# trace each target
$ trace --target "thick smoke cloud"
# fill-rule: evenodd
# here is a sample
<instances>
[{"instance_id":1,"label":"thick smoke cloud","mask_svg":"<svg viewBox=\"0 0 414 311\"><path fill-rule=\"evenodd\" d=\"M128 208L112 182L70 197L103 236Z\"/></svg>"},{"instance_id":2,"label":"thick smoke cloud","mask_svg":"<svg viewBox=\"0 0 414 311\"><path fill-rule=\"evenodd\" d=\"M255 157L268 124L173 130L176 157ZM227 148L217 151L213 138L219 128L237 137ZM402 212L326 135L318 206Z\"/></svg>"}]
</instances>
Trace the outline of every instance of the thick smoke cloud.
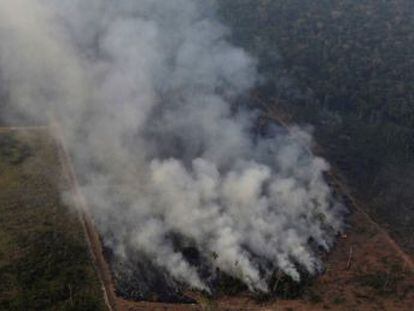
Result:
<instances>
[{"instance_id":1,"label":"thick smoke cloud","mask_svg":"<svg viewBox=\"0 0 414 311\"><path fill-rule=\"evenodd\" d=\"M176 245L174 237L179 237L200 251L204 263L213 273L217 269L243 281L253 291L267 291L267 281L276 267L299 281L299 266L311 273L321 270L321 263L309 244L310 240L328 250L335 235L342 227L341 206L335 202L322 176L328 167L325 161L308 153L306 149L311 143L311 136L297 127L291 133L278 129L269 137L252 136L257 114L235 105L238 99L256 84L257 77L255 60L239 48L232 46L226 39L230 32L214 18L214 2L198 0L120 0L2 0L0 4L0 80L11 106L40 121L47 115L53 114L61 123L86 196L96 222L106 244L120 261L128 262L131 253L141 254L166 271L173 281L209 291L209 284L198 267L191 263Z\"/></svg>"}]
</instances>

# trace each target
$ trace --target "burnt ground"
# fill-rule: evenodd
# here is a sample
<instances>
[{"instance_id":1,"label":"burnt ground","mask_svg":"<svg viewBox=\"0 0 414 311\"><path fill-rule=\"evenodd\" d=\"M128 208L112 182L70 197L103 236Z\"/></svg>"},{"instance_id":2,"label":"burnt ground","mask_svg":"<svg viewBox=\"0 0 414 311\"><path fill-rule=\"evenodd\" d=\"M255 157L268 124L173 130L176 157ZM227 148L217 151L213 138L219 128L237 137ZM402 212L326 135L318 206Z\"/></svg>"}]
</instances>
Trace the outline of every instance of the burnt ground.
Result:
<instances>
[{"instance_id":1,"label":"burnt ground","mask_svg":"<svg viewBox=\"0 0 414 311\"><path fill-rule=\"evenodd\" d=\"M70 162L59 135L57 135L59 148L45 148L41 157L37 159L38 171L42 181L48 180L45 176L58 176L61 172L67 182L67 186L74 196L74 201L82 213L81 220L92 255L92 261L97 269L99 278L105 289L105 296L108 308L114 310L320 310L410 310L414 300L414 271L412 258L403 252L384 230L375 223L347 193L347 189L342 185L337 177L333 175L333 186L344 195L352 210L349 220L350 227L344 236L340 237L333 251L325 257L326 271L303 289L299 296L293 299L270 297L256 297L243 290L228 294L218 293L214 298L195 292L187 291L186 295L197 303L176 304L149 302L138 302L125 299L115 290L116 286L104 254L99 236L88 214L87 205L80 192ZM88 287L96 289L97 279L93 273L86 279L84 273L76 274L77 269L68 265L66 278L75 276L73 282L77 281L80 297L92 292ZM17 142L11 142L13 147L2 156L15 161L29 161L31 153ZM3 186L11 187L20 193L26 184L21 178L12 182L9 178L3 180ZM56 197L58 181L50 178L48 183L42 182L37 184L41 188L53 189ZM67 287L63 287L63 299L68 299L66 303L73 303L75 295ZM60 249L45 245L46 252L41 251L36 253L52 256ZM65 214L64 219L76 219L71 227L80 232L77 217L73 218L73 213ZM26 159L22 160L14 153L13 149L21 149ZM25 207L34 208L35 200L27 200ZM66 255L71 252L66 240L62 240L62 245L66 245ZM14 291L3 292L0 297L9 297ZM21 219L21 225L25 225L30 219ZM51 141L46 131L41 136ZM88 266L88 257L78 256L85 259L84 265ZM17 245L7 240L4 245ZM45 210L45 218L53 212ZM36 140L35 135L31 136L29 131L28 138ZM56 240L57 235L51 234L52 240ZM56 158L57 154L60 159L60 168ZM16 249L15 255L20 257L20 252ZM52 133L59 133L55 126ZM44 284L36 284L41 290ZM13 174L19 174L17 168ZM37 258L34 253L31 258ZM81 297L80 304L84 302ZM61 264L67 264L62 260ZM20 271L26 271L24 267ZM25 292L21 290L20 295ZM100 305L99 300L95 302ZM13 274L8 275L13 278Z\"/></svg>"},{"instance_id":2,"label":"burnt ground","mask_svg":"<svg viewBox=\"0 0 414 311\"><path fill-rule=\"evenodd\" d=\"M410 310L414 301L414 277L412 263L408 258L404 259L397 245L392 243L388 235L383 231L362 212L356 208L349 219L352 227L345 236L341 237L333 251L326 258L326 272L315 280L311 285L306 288L301 296L295 299L277 299L269 297L265 299L258 299L247 292L243 292L236 295L220 295L214 299L209 298L196 293L187 293L198 301L199 305L179 305L128 301L119 297L116 299L119 310L279 310L406 310Z\"/></svg>"},{"instance_id":3,"label":"burnt ground","mask_svg":"<svg viewBox=\"0 0 414 311\"><path fill-rule=\"evenodd\" d=\"M234 295L219 294L214 298L206 296L200 293L188 291L186 295L194 299L197 304L176 304L132 301L116 294L116 284L110 276L105 277L112 280L108 289L114 299L114 308L120 310L288 310L407 310L411 310L411 306L414 301L414 265L411 257L403 252L384 230L373 221L350 196L347 189L336 175L332 172L331 181L332 185L342 196L352 210L349 220L349 230L340 238L332 252L325 257L326 271L303 290L300 296L293 299L285 299L270 297L256 297L245 291L239 292ZM102 252L95 255L103 258Z\"/></svg>"}]
</instances>

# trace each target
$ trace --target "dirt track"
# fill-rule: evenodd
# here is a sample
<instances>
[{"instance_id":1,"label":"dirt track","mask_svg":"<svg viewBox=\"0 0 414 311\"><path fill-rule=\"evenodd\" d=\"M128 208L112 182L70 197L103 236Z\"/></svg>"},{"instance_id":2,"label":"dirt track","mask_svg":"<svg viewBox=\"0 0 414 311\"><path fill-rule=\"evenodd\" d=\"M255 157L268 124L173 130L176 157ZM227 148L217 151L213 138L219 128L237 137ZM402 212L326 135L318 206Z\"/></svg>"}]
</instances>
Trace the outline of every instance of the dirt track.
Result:
<instances>
[{"instance_id":1,"label":"dirt track","mask_svg":"<svg viewBox=\"0 0 414 311\"><path fill-rule=\"evenodd\" d=\"M37 130L46 130L50 129L50 126L16 126L12 127L0 127L0 132L17 131Z\"/></svg>"},{"instance_id":2,"label":"dirt track","mask_svg":"<svg viewBox=\"0 0 414 311\"><path fill-rule=\"evenodd\" d=\"M88 207L79 187L70 159L65 147L61 129L57 123L52 123L50 127L21 127L8 128L8 130L42 130L48 128L56 140L63 172L70 185L74 200L79 210L79 216L82 223L91 253L93 261L100 279L108 309L113 310L203 310L209 309L214 310L275 310L286 307L301 310L318 310L319 306L313 306L304 300L292 301L274 301L266 305L258 304L248 296L232 297L222 297L215 302L202 303L198 305L176 305L157 303L137 302L127 301L116 296L110 269L103 255L100 238L90 217ZM350 256L349 261L358 266L366 265L368 261L361 261L371 253L373 257L368 260L370 266L378 265L377 260L386 256L401 259L404 263L404 271L414 271L414 266L412 258L402 250L394 240L374 221L361 209L358 203L350 196L347 188L333 172L332 176L336 187L349 197L356 212L353 217L357 219L356 223L361 227L366 227L369 223L378 233L373 238L365 239L356 234L351 234L348 239L340 242L340 246L331 257L331 262L346 279L354 267L349 270L347 261L348 251L354 247L354 254ZM329 271L316 283L316 287L324 286L328 289L334 288L338 282L337 271L333 273ZM274 119L288 128L288 125L275 118ZM1 132L7 128L0 128ZM370 307L362 309L370 310ZM343 292L343 288L338 289Z\"/></svg>"},{"instance_id":3,"label":"dirt track","mask_svg":"<svg viewBox=\"0 0 414 311\"><path fill-rule=\"evenodd\" d=\"M198 310L199 308L194 305L171 305L159 303L151 303L143 302L138 305L136 303L127 301L117 296L115 291L115 287L109 265L105 259L103 254L103 250L99 234L91 218L89 209L85 199L82 194L76 177L75 172L64 142L64 138L62 130L57 122L52 121L49 128L51 135L55 138L64 175L67 179L72 193L74 203L78 209L79 213L79 218L83 226L85 234L90 250L91 256L101 282L106 305L110 311L119 310L165 310L166 307L169 310Z\"/></svg>"},{"instance_id":4,"label":"dirt track","mask_svg":"<svg viewBox=\"0 0 414 311\"><path fill-rule=\"evenodd\" d=\"M51 135L55 138L61 164L64 176L67 178L72 194L74 202L79 212L79 218L82 224L90 250L91 256L101 282L104 296L106 304L109 310L117 310L116 305L116 297L113 285L110 269L104 258L102 247L99 235L92 222L86 201L79 188L75 173L64 143L63 133L58 123L52 121L50 128Z\"/></svg>"}]
</instances>

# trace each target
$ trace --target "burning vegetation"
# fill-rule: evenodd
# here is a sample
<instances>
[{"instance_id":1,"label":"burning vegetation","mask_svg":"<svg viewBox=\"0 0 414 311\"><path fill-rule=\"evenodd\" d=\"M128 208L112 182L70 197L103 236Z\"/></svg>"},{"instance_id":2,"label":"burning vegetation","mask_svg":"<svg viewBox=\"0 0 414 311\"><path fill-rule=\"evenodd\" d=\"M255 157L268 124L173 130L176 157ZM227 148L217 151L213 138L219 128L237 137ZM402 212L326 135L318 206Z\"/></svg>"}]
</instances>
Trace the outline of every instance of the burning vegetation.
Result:
<instances>
[{"instance_id":1,"label":"burning vegetation","mask_svg":"<svg viewBox=\"0 0 414 311\"><path fill-rule=\"evenodd\" d=\"M311 129L292 125L289 130L270 122L256 123L263 116L249 96L254 88L264 86L266 78L258 73L257 60L241 48L230 43L230 30L217 19L215 1L193 0L92 1L70 0L58 1L15 0L0 2L0 75L8 105L15 110L10 116L22 114L36 122L43 120L46 112L58 120L68 152L64 158L71 157L80 188L88 204L87 232L94 223L99 232L105 255L112 271L118 296L136 300L193 303L200 292L207 297L248 293L256 299L309 297L317 303L321 299L307 286L328 268L323 263L344 228L347 209L327 179L330 166L324 159L312 153L313 138ZM19 165L31 152L10 137L0 153L0 157Z\"/></svg>"},{"instance_id":2,"label":"burning vegetation","mask_svg":"<svg viewBox=\"0 0 414 311\"><path fill-rule=\"evenodd\" d=\"M308 130L294 127L289 132L274 125L269 126L264 135L253 134L259 112L248 107L246 95L260 80L256 68L256 60L240 48L228 43L229 30L216 19L214 2L200 0L148 1L57 1L39 2L32 0L20 0L0 6L2 41L0 62L10 105L39 121L47 110L59 120L84 194L108 254L122 294L146 299L158 294L168 300L175 300L183 289L194 289L213 294L224 283L236 280L249 291L263 294L271 292L276 273L283 273L295 282L300 282L304 275L315 275L324 270L318 248L328 251L333 245L336 235L343 230L344 207L336 199L322 176L330 167L325 161L309 152L313 137ZM9 37L6 29L14 29L14 35ZM30 27L18 20L30 21Z\"/></svg>"}]
</instances>

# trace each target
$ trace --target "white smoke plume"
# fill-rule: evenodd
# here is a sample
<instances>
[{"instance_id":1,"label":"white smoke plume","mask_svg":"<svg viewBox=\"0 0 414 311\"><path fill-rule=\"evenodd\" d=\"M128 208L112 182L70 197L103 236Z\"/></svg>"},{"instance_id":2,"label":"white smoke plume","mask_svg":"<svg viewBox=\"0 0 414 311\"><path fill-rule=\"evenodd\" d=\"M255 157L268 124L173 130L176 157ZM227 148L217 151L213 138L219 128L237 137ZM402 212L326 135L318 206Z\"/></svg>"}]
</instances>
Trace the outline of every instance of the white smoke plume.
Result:
<instances>
[{"instance_id":1,"label":"white smoke plume","mask_svg":"<svg viewBox=\"0 0 414 311\"><path fill-rule=\"evenodd\" d=\"M175 246L171 236L176 235L188 240L197 248L212 271L219 270L241 280L253 291L268 291L267 282L275 269L280 269L295 280L300 280L299 266L311 274L321 270L321 263L309 244L310 240L326 249L330 248L336 233L342 229L342 207L334 200L322 174L329 169L325 161L308 153L305 148L311 145L311 135L297 128L290 133L279 129L270 138L252 134L257 114L234 103L257 82L256 61L244 51L228 43L229 30L214 18L214 2L198 0L1 0L0 6L0 83L5 97L14 108L40 121L51 111L60 119L86 196L105 244L113 250L116 257L127 260L131 250L150 258L153 264L167 271L171 278L194 288L208 290L209 286L198 271ZM306 143L305 147L296 141L297 134Z\"/></svg>"}]
</instances>

